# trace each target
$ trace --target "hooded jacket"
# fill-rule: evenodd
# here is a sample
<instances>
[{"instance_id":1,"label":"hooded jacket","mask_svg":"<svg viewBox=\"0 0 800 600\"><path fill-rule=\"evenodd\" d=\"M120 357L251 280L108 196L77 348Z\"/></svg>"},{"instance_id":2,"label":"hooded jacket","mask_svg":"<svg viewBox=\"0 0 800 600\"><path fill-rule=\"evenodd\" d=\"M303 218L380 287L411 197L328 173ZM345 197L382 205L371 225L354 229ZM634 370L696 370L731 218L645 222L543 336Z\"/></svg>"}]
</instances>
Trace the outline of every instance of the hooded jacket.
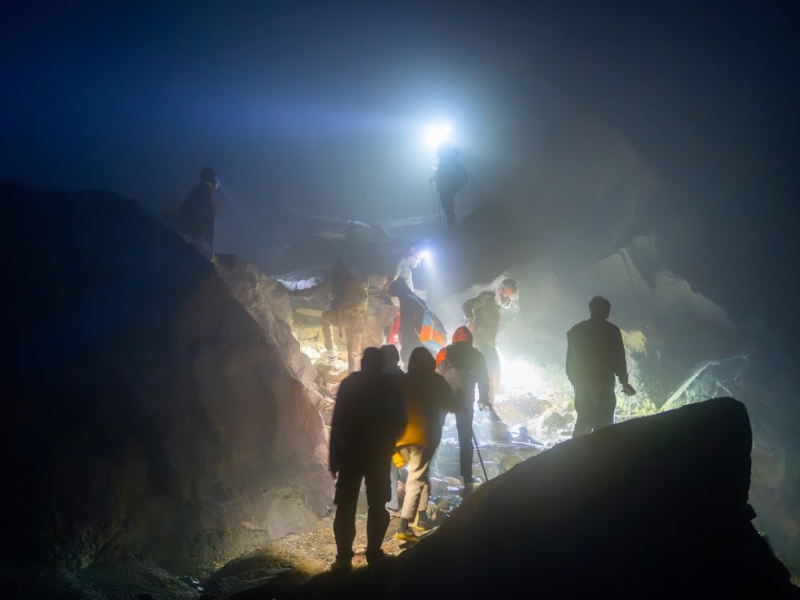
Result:
<instances>
[{"instance_id":1,"label":"hooded jacket","mask_svg":"<svg viewBox=\"0 0 800 600\"><path fill-rule=\"evenodd\" d=\"M457 410L461 410L472 407L474 392L477 385L479 402L488 403L490 387L488 369L483 354L472 345L473 341L472 334L466 326L461 326L453 333L452 344L440 350L436 357L437 367L447 361L461 373L461 387L455 391L455 399Z\"/></svg>"},{"instance_id":2,"label":"hooded jacket","mask_svg":"<svg viewBox=\"0 0 800 600\"><path fill-rule=\"evenodd\" d=\"M403 380L403 394L407 423L403 434L395 446L419 445L437 448L441 440L442 420L442 411L452 411L454 407L453 393L444 378L435 372L435 360L425 349L412 354L408 371Z\"/></svg>"},{"instance_id":3,"label":"hooded jacket","mask_svg":"<svg viewBox=\"0 0 800 600\"><path fill-rule=\"evenodd\" d=\"M381 372L379 357L377 368L371 368L353 373L343 380L338 391L331 425L330 444L330 465L332 471L337 472L343 463L355 461L368 460L374 456L391 455L395 442L404 430L405 424L405 416L402 407L401 393L392 377Z\"/></svg>"}]
</instances>

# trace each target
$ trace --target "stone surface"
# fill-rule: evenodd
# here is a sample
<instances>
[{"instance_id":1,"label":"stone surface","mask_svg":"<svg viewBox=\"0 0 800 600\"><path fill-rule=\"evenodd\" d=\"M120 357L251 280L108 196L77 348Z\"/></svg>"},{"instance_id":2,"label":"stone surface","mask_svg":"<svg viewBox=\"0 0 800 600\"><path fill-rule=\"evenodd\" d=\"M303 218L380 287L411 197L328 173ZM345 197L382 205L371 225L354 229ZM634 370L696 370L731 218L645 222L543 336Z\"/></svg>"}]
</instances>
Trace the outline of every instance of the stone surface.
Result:
<instances>
[{"instance_id":1,"label":"stone surface","mask_svg":"<svg viewBox=\"0 0 800 600\"><path fill-rule=\"evenodd\" d=\"M411 588L416 598L467 597L514 597L524 590L543 598L798 598L798 590L791 585L788 573L750 523L755 514L747 503L750 478L752 436L746 407L734 400L723 397L658 415L629 421L563 444L514 467L506 474L478 488L439 530L397 558L374 570L357 572L345 578L323 574L300 587L292 597L405 598Z\"/></svg>"},{"instance_id":2,"label":"stone surface","mask_svg":"<svg viewBox=\"0 0 800 600\"><path fill-rule=\"evenodd\" d=\"M177 574L220 563L265 541L303 527L327 513L333 487L326 471L326 431L309 394L314 369L291 335L289 302L283 287L234 257L218 257L214 264L134 202L103 192L62 193L33 191L3 183L0 193L8 221L15 223L7 238L9 254L3 262L4 305L2 394L5 408L0 432L5 456L11 458L5 481L14 482L8 514L15 515L5 530L11 541L2 547L3 559L18 561L56 558L71 569L88 566L101 556L144 552Z\"/></svg>"}]
</instances>

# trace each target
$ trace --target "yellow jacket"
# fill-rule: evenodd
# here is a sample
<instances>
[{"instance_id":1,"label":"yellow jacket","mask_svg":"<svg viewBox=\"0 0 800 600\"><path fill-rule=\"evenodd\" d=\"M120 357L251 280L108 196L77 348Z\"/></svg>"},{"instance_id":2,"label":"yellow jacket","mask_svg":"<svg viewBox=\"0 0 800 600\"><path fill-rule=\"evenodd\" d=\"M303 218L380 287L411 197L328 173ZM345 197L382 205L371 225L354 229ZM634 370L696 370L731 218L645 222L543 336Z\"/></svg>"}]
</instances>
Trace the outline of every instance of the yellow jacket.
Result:
<instances>
[{"instance_id":1,"label":"yellow jacket","mask_svg":"<svg viewBox=\"0 0 800 600\"><path fill-rule=\"evenodd\" d=\"M453 404L453 395L445 379L432 371L423 377L417 377L413 374L406 374L403 381L404 403L407 421L404 433L396 443L397 447L416 445L438 447L441 439L442 420L443 412L451 409Z\"/></svg>"}]
</instances>

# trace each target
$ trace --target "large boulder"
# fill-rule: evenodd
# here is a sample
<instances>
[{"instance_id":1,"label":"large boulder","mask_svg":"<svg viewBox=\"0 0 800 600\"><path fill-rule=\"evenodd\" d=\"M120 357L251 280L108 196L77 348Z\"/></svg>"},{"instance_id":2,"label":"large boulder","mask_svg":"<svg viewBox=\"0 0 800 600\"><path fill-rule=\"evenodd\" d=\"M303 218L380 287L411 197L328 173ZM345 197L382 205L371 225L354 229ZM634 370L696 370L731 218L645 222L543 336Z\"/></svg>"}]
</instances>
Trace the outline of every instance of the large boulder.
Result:
<instances>
[{"instance_id":1,"label":"large boulder","mask_svg":"<svg viewBox=\"0 0 800 600\"><path fill-rule=\"evenodd\" d=\"M56 557L71 567L85 566L101 555L144 552L178 572L217 564L265 542L306 526L328 512L332 487L325 466L327 433L312 400L313 369L291 336L289 300L280 285L234 257L220 257L214 264L135 202L102 192L59 193L35 192L7 182L0 187L7 228L3 273L3 376L0 387L4 402L1 437L5 448L8 518L4 528L11 538L1 551L17 560Z\"/></svg>"},{"instance_id":2,"label":"large boulder","mask_svg":"<svg viewBox=\"0 0 800 600\"><path fill-rule=\"evenodd\" d=\"M628 422L562 444L519 465L478 490L437 532L382 568L341 579L321 575L298 591L307 597L404 598L412 590L415 598L476 598L532 596L546 598L799 598L788 573L750 523L755 514L748 504L752 439L747 411L741 403L725 397Z\"/></svg>"}]
</instances>

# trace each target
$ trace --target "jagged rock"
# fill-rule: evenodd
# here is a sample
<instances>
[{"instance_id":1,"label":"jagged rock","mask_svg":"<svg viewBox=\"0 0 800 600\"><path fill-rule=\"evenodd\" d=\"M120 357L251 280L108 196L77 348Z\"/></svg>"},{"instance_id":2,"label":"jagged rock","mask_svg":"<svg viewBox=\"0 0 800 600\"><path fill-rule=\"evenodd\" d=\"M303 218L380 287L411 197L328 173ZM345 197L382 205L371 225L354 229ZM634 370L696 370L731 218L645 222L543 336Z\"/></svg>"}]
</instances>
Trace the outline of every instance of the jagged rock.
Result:
<instances>
[{"instance_id":1,"label":"jagged rock","mask_svg":"<svg viewBox=\"0 0 800 600\"><path fill-rule=\"evenodd\" d=\"M13 487L7 495L9 522L4 528L9 541L0 552L17 560L56 557L72 568L87 566L101 554L145 552L175 572L194 572L198 566L223 561L267 539L279 537L327 513L332 488L326 469L326 433L321 417L309 398L306 382L311 366L290 334L288 300L282 287L235 257L219 257L214 265L135 202L102 192L61 193L37 192L5 183L0 188L6 218L15 224L6 239L10 253L3 262L4 314L2 359L5 373L0 385L5 407L0 432L9 466L4 477Z\"/></svg>"},{"instance_id":2,"label":"jagged rock","mask_svg":"<svg viewBox=\"0 0 800 600\"><path fill-rule=\"evenodd\" d=\"M755 514L747 503L750 478L751 431L746 408L733 399L717 399L650 417L629 421L560 445L521 464L480 488L434 533L395 560L369 573L342 578L320 575L297 591L301 597L405 598L413 588L415 598L472 597L513 597L527 589L544 598L799 598L800 594L791 584L788 573L750 523Z\"/></svg>"},{"instance_id":3,"label":"jagged rock","mask_svg":"<svg viewBox=\"0 0 800 600\"><path fill-rule=\"evenodd\" d=\"M239 302L262 328L271 346L282 349L278 357L293 378L306 382L312 382L317 374L309 358L300 351L300 346L292 332L292 310L288 291L280 282L270 278L261 272L258 268L234 255L216 255L213 260L217 271L230 288Z\"/></svg>"}]
</instances>

